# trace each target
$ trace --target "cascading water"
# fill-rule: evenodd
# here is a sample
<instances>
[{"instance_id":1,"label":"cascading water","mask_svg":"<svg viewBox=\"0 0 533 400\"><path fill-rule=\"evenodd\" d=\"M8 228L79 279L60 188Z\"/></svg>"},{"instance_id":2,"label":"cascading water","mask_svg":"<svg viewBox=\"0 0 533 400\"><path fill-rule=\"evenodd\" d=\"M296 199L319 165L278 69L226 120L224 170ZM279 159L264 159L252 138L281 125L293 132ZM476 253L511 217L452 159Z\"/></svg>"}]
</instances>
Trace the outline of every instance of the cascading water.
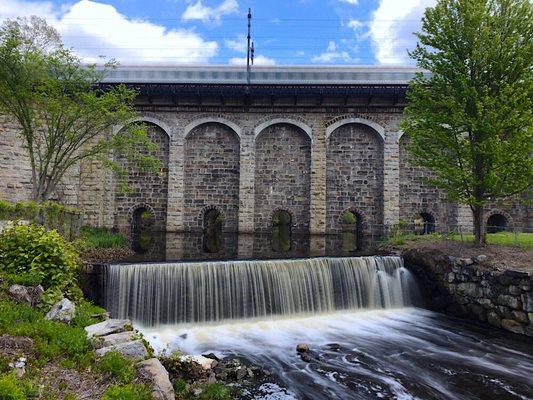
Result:
<instances>
[{"instance_id":1,"label":"cascading water","mask_svg":"<svg viewBox=\"0 0 533 400\"><path fill-rule=\"evenodd\" d=\"M403 260L399 257L356 257L350 258L322 258L291 260L245 261L115 265L109 265L106 276L106 306L116 317L129 317L146 325L192 322L206 322L280 315L291 316L302 314L313 314L344 310L404 307L411 304L411 294L414 290L414 282L409 272L403 266Z\"/></svg>"}]
</instances>

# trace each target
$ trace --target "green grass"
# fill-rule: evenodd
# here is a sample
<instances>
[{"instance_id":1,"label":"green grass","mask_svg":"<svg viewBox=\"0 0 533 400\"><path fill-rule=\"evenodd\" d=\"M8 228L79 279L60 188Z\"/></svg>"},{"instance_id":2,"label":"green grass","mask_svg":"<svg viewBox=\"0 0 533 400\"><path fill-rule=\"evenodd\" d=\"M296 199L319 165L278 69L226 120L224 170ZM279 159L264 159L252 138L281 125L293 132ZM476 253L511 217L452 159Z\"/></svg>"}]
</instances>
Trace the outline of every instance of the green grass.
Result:
<instances>
[{"instance_id":1,"label":"green grass","mask_svg":"<svg viewBox=\"0 0 533 400\"><path fill-rule=\"evenodd\" d=\"M487 234L487 243L505 246L518 246L524 249L533 249L533 233L524 233L502 232L497 233ZM462 239L459 234L456 234L449 236L450 239L458 241L462 240L468 242L474 242L474 235L472 234L463 235Z\"/></svg>"},{"instance_id":2,"label":"green grass","mask_svg":"<svg viewBox=\"0 0 533 400\"><path fill-rule=\"evenodd\" d=\"M91 247L100 248L104 248L123 247L126 242L124 235L122 233L118 233L112 232L104 228L92 227L85 226L81 230L81 238Z\"/></svg>"},{"instance_id":3,"label":"green grass","mask_svg":"<svg viewBox=\"0 0 533 400\"><path fill-rule=\"evenodd\" d=\"M407 233L399 233L385 240L385 243L401 246L408 242L412 242L428 240L444 240L463 241L471 244L474 240L474 234L465 234L462 236L456 233L444 234L439 234L435 233L431 234L423 235ZM487 234L487 243L492 244L506 246L517 246L526 250L533 249L533 233L524 233L501 232L495 233Z\"/></svg>"}]
</instances>

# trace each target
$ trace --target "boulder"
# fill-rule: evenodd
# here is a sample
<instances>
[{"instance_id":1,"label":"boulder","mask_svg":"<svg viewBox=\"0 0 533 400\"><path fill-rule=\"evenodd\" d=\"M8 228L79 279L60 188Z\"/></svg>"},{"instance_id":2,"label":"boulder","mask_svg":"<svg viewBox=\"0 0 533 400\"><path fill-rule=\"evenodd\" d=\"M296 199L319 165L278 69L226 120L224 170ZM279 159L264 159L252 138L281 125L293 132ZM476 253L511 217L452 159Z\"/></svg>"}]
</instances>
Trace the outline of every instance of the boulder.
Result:
<instances>
[{"instance_id":1,"label":"boulder","mask_svg":"<svg viewBox=\"0 0 533 400\"><path fill-rule=\"evenodd\" d=\"M152 390L152 395L155 400L175 400L175 396L173 387L170 381L168 372L157 358L153 358L140 362L137 366L137 374L139 378L147 383Z\"/></svg>"},{"instance_id":2,"label":"boulder","mask_svg":"<svg viewBox=\"0 0 533 400\"><path fill-rule=\"evenodd\" d=\"M308 345L304 343L301 343L297 345L296 348L297 353L304 353L309 351L309 347Z\"/></svg>"},{"instance_id":3,"label":"boulder","mask_svg":"<svg viewBox=\"0 0 533 400\"><path fill-rule=\"evenodd\" d=\"M529 291L531 292L523 293L521 297L522 297L523 307L524 311L529 312L527 313L533 312L533 291Z\"/></svg>"},{"instance_id":4,"label":"boulder","mask_svg":"<svg viewBox=\"0 0 533 400\"><path fill-rule=\"evenodd\" d=\"M517 297L509 295L499 295L497 299L498 304L509 307L513 309L518 309L522 306L520 301Z\"/></svg>"},{"instance_id":5,"label":"boulder","mask_svg":"<svg viewBox=\"0 0 533 400\"><path fill-rule=\"evenodd\" d=\"M205 370L209 370L215 366L217 362L216 360L199 355L185 355L180 357L180 361L183 362L191 362L195 363L199 365Z\"/></svg>"},{"instance_id":6,"label":"boulder","mask_svg":"<svg viewBox=\"0 0 533 400\"><path fill-rule=\"evenodd\" d=\"M43 287L40 285L32 287L20 285L15 284L8 287L8 292L11 297L17 302L29 305L29 306L34 307L39 301L44 291Z\"/></svg>"},{"instance_id":7,"label":"boulder","mask_svg":"<svg viewBox=\"0 0 533 400\"><path fill-rule=\"evenodd\" d=\"M487 261L488 260L488 256L483 254L481 254L476 257L476 261L479 263L483 263Z\"/></svg>"},{"instance_id":8,"label":"boulder","mask_svg":"<svg viewBox=\"0 0 533 400\"><path fill-rule=\"evenodd\" d=\"M115 345L122 343L133 341L135 333L132 331L125 331L118 333L112 334L95 338L94 348L100 348L107 347Z\"/></svg>"},{"instance_id":9,"label":"boulder","mask_svg":"<svg viewBox=\"0 0 533 400\"><path fill-rule=\"evenodd\" d=\"M505 329L514 333L520 334L524 334L525 332L524 328L519 322L509 319L502 319L501 322L501 327Z\"/></svg>"},{"instance_id":10,"label":"boulder","mask_svg":"<svg viewBox=\"0 0 533 400\"><path fill-rule=\"evenodd\" d=\"M96 350L96 356L102 356L111 351L116 351L123 355L124 357L135 360L145 360L148 356L148 352L141 339L129 342L119 343L115 345L104 347Z\"/></svg>"},{"instance_id":11,"label":"boulder","mask_svg":"<svg viewBox=\"0 0 533 400\"><path fill-rule=\"evenodd\" d=\"M102 322L85 327L85 330L89 338L93 337L97 337L104 336L115 333L129 331L133 330L131 322L129 319L110 319Z\"/></svg>"},{"instance_id":12,"label":"boulder","mask_svg":"<svg viewBox=\"0 0 533 400\"><path fill-rule=\"evenodd\" d=\"M76 314L76 308L75 304L68 299L64 298L56 303L52 308L46 315L45 318L51 320L57 320L66 323L70 323L74 318Z\"/></svg>"}]
</instances>

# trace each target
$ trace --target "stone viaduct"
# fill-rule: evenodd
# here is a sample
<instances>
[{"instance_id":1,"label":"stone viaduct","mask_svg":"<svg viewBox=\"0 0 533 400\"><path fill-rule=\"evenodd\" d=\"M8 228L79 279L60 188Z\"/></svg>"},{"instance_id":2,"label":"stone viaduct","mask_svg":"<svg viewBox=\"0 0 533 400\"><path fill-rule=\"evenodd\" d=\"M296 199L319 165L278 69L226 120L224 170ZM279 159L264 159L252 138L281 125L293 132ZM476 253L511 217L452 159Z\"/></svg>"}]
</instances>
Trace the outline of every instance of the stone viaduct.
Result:
<instances>
[{"instance_id":1,"label":"stone viaduct","mask_svg":"<svg viewBox=\"0 0 533 400\"><path fill-rule=\"evenodd\" d=\"M250 86L246 82L246 71L242 67L203 66L199 67L120 67L107 77L102 86L123 83L139 90L137 105L140 120L148 124L150 137L159 145L158 155L162 166L160 174L140 173L130 164L129 184L133 190L127 194L121 193L114 177L96 164L82 165L68 177L59 197L86 210L86 223L130 230L134 213L138 208L152 211L158 229L177 232L203 230L205 212L214 209L222 214L226 231L248 233L271 230L273 213L279 210L289 211L293 231L315 234L337 233L341 231L343 213L352 210L360 219L366 235L378 236L401 220L411 223L421 219L432 220L437 231L456 229L470 230L472 225L471 213L467 208L448 203L440 191L419 181L427 172L411 163L406 148L409 139L398 130L406 102L407 81L418 71L412 68L386 67L253 67ZM1 197L10 200L24 199L29 193L29 173L22 148L16 138L16 127L5 120L0 126ZM520 204L508 208L494 204L487 213L503 215L508 225L521 229L528 225L528 209Z\"/></svg>"}]
</instances>

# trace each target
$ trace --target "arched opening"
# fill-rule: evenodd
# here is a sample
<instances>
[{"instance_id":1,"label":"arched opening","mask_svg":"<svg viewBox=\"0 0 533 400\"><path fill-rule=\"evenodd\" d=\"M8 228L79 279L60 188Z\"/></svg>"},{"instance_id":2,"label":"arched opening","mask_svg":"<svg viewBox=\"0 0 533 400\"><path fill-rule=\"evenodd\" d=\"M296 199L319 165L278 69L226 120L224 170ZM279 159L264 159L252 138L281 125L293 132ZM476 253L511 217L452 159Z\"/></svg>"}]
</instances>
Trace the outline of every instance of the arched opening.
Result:
<instances>
[{"instance_id":1,"label":"arched opening","mask_svg":"<svg viewBox=\"0 0 533 400\"><path fill-rule=\"evenodd\" d=\"M434 216L428 213L423 212L421 213L420 214L422 227L420 232L422 235L434 233L435 231L435 221Z\"/></svg>"},{"instance_id":2,"label":"arched opening","mask_svg":"<svg viewBox=\"0 0 533 400\"><path fill-rule=\"evenodd\" d=\"M342 222L341 220L342 230L342 252L352 252L357 251L362 249L363 245L362 224L362 220L361 216L357 213L353 211L345 211L342 216Z\"/></svg>"},{"instance_id":3,"label":"arched opening","mask_svg":"<svg viewBox=\"0 0 533 400\"><path fill-rule=\"evenodd\" d=\"M504 215L500 214L496 213L498 214L493 214L488 218L487 223L486 230L487 228L487 233L495 233L505 231L507 228L507 219Z\"/></svg>"},{"instance_id":4,"label":"arched opening","mask_svg":"<svg viewBox=\"0 0 533 400\"><path fill-rule=\"evenodd\" d=\"M224 223L222 214L216 209L209 209L204 213L203 222L203 248L204 252L209 253L217 253L221 251L223 247L223 227Z\"/></svg>"},{"instance_id":5,"label":"arched opening","mask_svg":"<svg viewBox=\"0 0 533 400\"><path fill-rule=\"evenodd\" d=\"M132 214L132 247L135 252L142 254L148 253L152 246L152 233L155 221L155 216L153 211L144 206L140 206L135 209Z\"/></svg>"},{"instance_id":6,"label":"arched opening","mask_svg":"<svg viewBox=\"0 0 533 400\"><path fill-rule=\"evenodd\" d=\"M278 210L273 214L272 221L272 249L276 252L287 252L291 250L292 234L292 218L291 214L287 211L283 210Z\"/></svg>"}]
</instances>

